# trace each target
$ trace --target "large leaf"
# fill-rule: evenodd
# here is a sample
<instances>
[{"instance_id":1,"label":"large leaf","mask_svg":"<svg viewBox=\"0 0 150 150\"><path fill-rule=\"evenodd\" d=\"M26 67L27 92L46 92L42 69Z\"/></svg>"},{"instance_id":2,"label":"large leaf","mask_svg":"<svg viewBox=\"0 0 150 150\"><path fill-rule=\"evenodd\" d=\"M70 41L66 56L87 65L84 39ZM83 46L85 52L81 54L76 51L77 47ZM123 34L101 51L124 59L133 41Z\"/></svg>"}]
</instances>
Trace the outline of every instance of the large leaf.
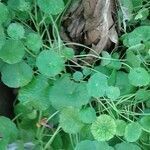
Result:
<instances>
[{"instance_id":1,"label":"large leaf","mask_svg":"<svg viewBox=\"0 0 150 150\"><path fill-rule=\"evenodd\" d=\"M64 68L64 61L60 56L60 55L55 52L51 50L45 50L41 52L37 58L36 63L37 66L41 74L42 73L44 75L51 77L53 77L60 73Z\"/></svg>"},{"instance_id":2,"label":"large leaf","mask_svg":"<svg viewBox=\"0 0 150 150\"><path fill-rule=\"evenodd\" d=\"M91 131L95 139L99 141L107 141L114 137L114 136L116 133L116 126L115 121L111 116L107 115L103 114L105 115L100 115L100 116L96 118L98 119L94 122L93 123L91 127Z\"/></svg>"},{"instance_id":3,"label":"large leaf","mask_svg":"<svg viewBox=\"0 0 150 150\"><path fill-rule=\"evenodd\" d=\"M25 50L23 45L20 41L11 39L7 40L0 50L0 58L5 62L10 64L14 64L17 63L21 61L25 54Z\"/></svg>"},{"instance_id":4,"label":"large leaf","mask_svg":"<svg viewBox=\"0 0 150 150\"><path fill-rule=\"evenodd\" d=\"M0 24L5 23L9 17L9 12L7 8L7 6L6 6L2 3L0 1L0 17L1 15L0 20Z\"/></svg>"},{"instance_id":5,"label":"large leaf","mask_svg":"<svg viewBox=\"0 0 150 150\"><path fill-rule=\"evenodd\" d=\"M20 89L19 92L18 98L21 103L30 105L31 106L39 110L43 110L47 109L50 105L50 103L48 95L49 86L48 79L43 76L36 76L38 77L34 77L34 79L26 86Z\"/></svg>"},{"instance_id":6,"label":"large leaf","mask_svg":"<svg viewBox=\"0 0 150 150\"><path fill-rule=\"evenodd\" d=\"M38 0L37 3L38 1L38 5L42 11L49 14L56 15L62 12L64 8L64 4L63 0L56 0L58 1L54 0Z\"/></svg>"},{"instance_id":7,"label":"large leaf","mask_svg":"<svg viewBox=\"0 0 150 150\"><path fill-rule=\"evenodd\" d=\"M71 134L75 134L79 132L82 128L84 124L82 122L79 117L79 110L71 107L67 108L66 108L61 111L60 118L60 125L63 129L64 131Z\"/></svg>"},{"instance_id":8,"label":"large leaf","mask_svg":"<svg viewBox=\"0 0 150 150\"><path fill-rule=\"evenodd\" d=\"M59 79L55 82L53 87L50 90L49 96L51 103L52 101L53 108L54 106L57 110L58 109L68 106L80 107L88 103L90 98L89 97L87 90L86 83L76 83L70 80L68 76L66 76Z\"/></svg>"},{"instance_id":9,"label":"large leaf","mask_svg":"<svg viewBox=\"0 0 150 150\"><path fill-rule=\"evenodd\" d=\"M14 88L18 88L26 85L32 80L33 72L29 65L28 65L24 62L19 62L21 63L12 64L14 65L5 64L2 68L1 75L2 73L2 79L3 83L10 87Z\"/></svg>"},{"instance_id":10,"label":"large leaf","mask_svg":"<svg viewBox=\"0 0 150 150\"><path fill-rule=\"evenodd\" d=\"M107 82L107 78L106 75L103 74L99 72L100 73L94 73L96 74L92 75L88 81L87 87L88 89L89 95L94 97L96 98L101 97L105 95L105 92L108 86Z\"/></svg>"},{"instance_id":11,"label":"large leaf","mask_svg":"<svg viewBox=\"0 0 150 150\"><path fill-rule=\"evenodd\" d=\"M76 145L75 150L112 150L114 149L105 142L92 141L88 140L83 140L85 141L82 141Z\"/></svg>"}]
</instances>

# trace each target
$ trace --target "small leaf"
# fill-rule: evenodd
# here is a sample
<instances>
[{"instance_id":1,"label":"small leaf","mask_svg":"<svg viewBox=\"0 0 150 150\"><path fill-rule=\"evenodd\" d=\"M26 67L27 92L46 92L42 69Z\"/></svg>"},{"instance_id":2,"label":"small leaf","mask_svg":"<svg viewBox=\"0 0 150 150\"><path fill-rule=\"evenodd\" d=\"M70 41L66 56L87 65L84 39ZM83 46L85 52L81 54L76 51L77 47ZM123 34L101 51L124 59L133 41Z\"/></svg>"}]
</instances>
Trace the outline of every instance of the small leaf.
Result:
<instances>
[{"instance_id":1,"label":"small leaf","mask_svg":"<svg viewBox=\"0 0 150 150\"><path fill-rule=\"evenodd\" d=\"M120 94L120 89L117 87L111 86L107 88L106 93L107 97L112 100L117 100L115 99L119 98Z\"/></svg>"},{"instance_id":2,"label":"small leaf","mask_svg":"<svg viewBox=\"0 0 150 150\"><path fill-rule=\"evenodd\" d=\"M143 68L139 67L131 69L129 74L128 77L131 84L135 86L145 86L149 84L150 80L150 76L147 71Z\"/></svg>"},{"instance_id":3,"label":"small leaf","mask_svg":"<svg viewBox=\"0 0 150 150\"><path fill-rule=\"evenodd\" d=\"M125 135L124 135L126 140L129 142L134 142L138 140L142 132L142 129L140 125L138 124L140 123L135 122L131 122L133 123L130 123L126 126L125 131Z\"/></svg>"},{"instance_id":4,"label":"small leaf","mask_svg":"<svg viewBox=\"0 0 150 150\"><path fill-rule=\"evenodd\" d=\"M36 53L38 53L40 49L42 46L42 40L40 36L38 34L34 33L29 33L26 38L26 40L25 44L27 47L27 48Z\"/></svg>"},{"instance_id":5,"label":"small leaf","mask_svg":"<svg viewBox=\"0 0 150 150\"><path fill-rule=\"evenodd\" d=\"M41 74L51 77L53 77L59 74L64 68L64 62L62 58L61 59L60 55L55 52L51 50L45 50L41 52L38 56L36 62L36 64Z\"/></svg>"},{"instance_id":6,"label":"small leaf","mask_svg":"<svg viewBox=\"0 0 150 150\"><path fill-rule=\"evenodd\" d=\"M73 75L73 79L76 81L81 81L83 79L83 75L80 71L76 71Z\"/></svg>"},{"instance_id":7,"label":"small leaf","mask_svg":"<svg viewBox=\"0 0 150 150\"><path fill-rule=\"evenodd\" d=\"M82 128L83 127L83 123L81 121L79 117L79 110L71 107L67 108L66 108L61 111L60 118L60 125L64 131L71 134L75 134L79 132Z\"/></svg>"},{"instance_id":8,"label":"small leaf","mask_svg":"<svg viewBox=\"0 0 150 150\"><path fill-rule=\"evenodd\" d=\"M74 50L73 49L68 47L64 47L62 50L62 54L63 56L66 60L71 59L74 57Z\"/></svg>"},{"instance_id":9,"label":"small leaf","mask_svg":"<svg viewBox=\"0 0 150 150\"><path fill-rule=\"evenodd\" d=\"M125 132L125 130L127 123L125 121L121 120L119 120L119 119L115 121L117 127L116 128L116 135L119 136L123 136Z\"/></svg>"},{"instance_id":10,"label":"small leaf","mask_svg":"<svg viewBox=\"0 0 150 150\"><path fill-rule=\"evenodd\" d=\"M143 9L139 10L138 14L135 16L135 20L141 19L139 20L145 20L149 15L149 9L147 8L141 8Z\"/></svg>"},{"instance_id":11,"label":"small leaf","mask_svg":"<svg viewBox=\"0 0 150 150\"><path fill-rule=\"evenodd\" d=\"M101 73L94 73L96 74L92 75L88 81L87 87L88 89L89 95L94 97L96 98L104 96L106 90L108 86L107 79L106 75L105 75Z\"/></svg>"},{"instance_id":12,"label":"small leaf","mask_svg":"<svg viewBox=\"0 0 150 150\"><path fill-rule=\"evenodd\" d=\"M115 146L115 150L141 150L141 149L138 145L131 143L121 142L123 143L116 144Z\"/></svg>"},{"instance_id":13,"label":"small leaf","mask_svg":"<svg viewBox=\"0 0 150 150\"><path fill-rule=\"evenodd\" d=\"M110 116L103 114L105 115L100 115L100 116L96 118L98 119L94 122L93 123L91 127L91 131L95 139L99 141L107 141L114 137L114 136L116 133L116 127L115 120Z\"/></svg>"},{"instance_id":14,"label":"small leaf","mask_svg":"<svg viewBox=\"0 0 150 150\"><path fill-rule=\"evenodd\" d=\"M104 66L108 65L111 61L111 55L106 51L102 51L102 57L103 57L101 61L101 65Z\"/></svg>"},{"instance_id":15,"label":"small leaf","mask_svg":"<svg viewBox=\"0 0 150 150\"><path fill-rule=\"evenodd\" d=\"M28 65L24 62L19 62L21 63L17 63L12 65L5 64L3 68L2 69L1 73L2 75L2 79L3 83L10 87L14 88L18 88L26 85L32 80L33 72L29 65Z\"/></svg>"},{"instance_id":16,"label":"small leaf","mask_svg":"<svg viewBox=\"0 0 150 150\"><path fill-rule=\"evenodd\" d=\"M19 41L11 39L7 40L0 50L0 58L5 62L10 64L14 64L20 62L23 58L25 54L25 52L23 44Z\"/></svg>"},{"instance_id":17,"label":"small leaf","mask_svg":"<svg viewBox=\"0 0 150 150\"><path fill-rule=\"evenodd\" d=\"M80 119L81 119L83 123L85 123L89 124L96 120L96 113L94 109L90 107L86 107L88 108L81 109L79 113Z\"/></svg>"},{"instance_id":18,"label":"small leaf","mask_svg":"<svg viewBox=\"0 0 150 150\"><path fill-rule=\"evenodd\" d=\"M7 6L6 6L2 3L0 1L0 17L1 15L0 20L0 24L4 23L8 20L9 16L9 12L7 8Z\"/></svg>"},{"instance_id":19,"label":"small leaf","mask_svg":"<svg viewBox=\"0 0 150 150\"><path fill-rule=\"evenodd\" d=\"M135 96L135 100L138 102L145 102L150 99L150 94L149 90L144 89L140 89L136 92Z\"/></svg>"},{"instance_id":20,"label":"small leaf","mask_svg":"<svg viewBox=\"0 0 150 150\"><path fill-rule=\"evenodd\" d=\"M56 0L58 1L54 0L39 0L37 1L38 5L43 12L49 14L56 15L62 12L65 6L64 7L64 3L63 0Z\"/></svg>"},{"instance_id":21,"label":"small leaf","mask_svg":"<svg viewBox=\"0 0 150 150\"><path fill-rule=\"evenodd\" d=\"M17 39L16 40L24 38L25 31L23 26L21 24L17 23L12 23L8 26L7 31L8 35L13 39Z\"/></svg>"},{"instance_id":22,"label":"small leaf","mask_svg":"<svg viewBox=\"0 0 150 150\"><path fill-rule=\"evenodd\" d=\"M75 150L93 150L91 149L96 150L115 150L105 142L92 141L88 140L83 140L85 141L82 141L76 145Z\"/></svg>"}]
</instances>

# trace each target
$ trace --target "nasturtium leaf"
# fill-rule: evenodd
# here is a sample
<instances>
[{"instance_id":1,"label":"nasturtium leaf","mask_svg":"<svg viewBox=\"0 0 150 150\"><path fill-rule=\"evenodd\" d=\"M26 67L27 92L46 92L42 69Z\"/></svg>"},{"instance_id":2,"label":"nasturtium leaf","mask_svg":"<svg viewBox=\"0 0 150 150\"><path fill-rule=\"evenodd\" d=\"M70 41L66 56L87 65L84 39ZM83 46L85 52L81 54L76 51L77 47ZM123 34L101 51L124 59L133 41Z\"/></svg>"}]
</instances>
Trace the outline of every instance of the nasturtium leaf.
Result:
<instances>
[{"instance_id":1,"label":"nasturtium leaf","mask_svg":"<svg viewBox=\"0 0 150 150\"><path fill-rule=\"evenodd\" d=\"M32 80L33 72L30 66L24 62L20 62L20 63L13 64L9 65L10 64L5 64L3 68L2 69L1 73L2 75L2 79L3 83L9 87L16 88L18 88L26 85Z\"/></svg>"},{"instance_id":2,"label":"nasturtium leaf","mask_svg":"<svg viewBox=\"0 0 150 150\"><path fill-rule=\"evenodd\" d=\"M120 94L123 95L129 94L134 92L136 89L134 86L129 83L128 74L122 71L120 71L117 73L116 82L115 86L118 87L119 87L120 91Z\"/></svg>"},{"instance_id":3,"label":"nasturtium leaf","mask_svg":"<svg viewBox=\"0 0 150 150\"><path fill-rule=\"evenodd\" d=\"M49 94L49 98L54 108L59 109L60 109L67 106L81 107L83 105L87 104L89 102L90 98L88 94L87 87L86 88L86 83L75 83L73 80L72 82L68 76L65 76L59 79L55 82L53 87L50 90Z\"/></svg>"},{"instance_id":4,"label":"nasturtium leaf","mask_svg":"<svg viewBox=\"0 0 150 150\"><path fill-rule=\"evenodd\" d=\"M128 74L129 81L132 85L137 86L141 87L139 86L145 86L149 84L150 80L150 76L148 72L143 68L139 67L131 69L129 75Z\"/></svg>"},{"instance_id":5,"label":"nasturtium leaf","mask_svg":"<svg viewBox=\"0 0 150 150\"><path fill-rule=\"evenodd\" d=\"M133 123L129 123L126 127L125 130L125 134L124 135L125 139L129 142L134 142L138 140L142 132L142 128L139 123L135 122L131 122Z\"/></svg>"},{"instance_id":6,"label":"nasturtium leaf","mask_svg":"<svg viewBox=\"0 0 150 150\"><path fill-rule=\"evenodd\" d=\"M139 10L138 14L135 16L135 20L139 20L137 19L141 20L145 20L149 15L149 9L147 8L141 8L143 9Z\"/></svg>"},{"instance_id":7,"label":"nasturtium leaf","mask_svg":"<svg viewBox=\"0 0 150 150\"><path fill-rule=\"evenodd\" d=\"M41 35L39 35L35 33L29 33L26 38L26 40L25 44L27 47L27 48L36 53L38 53L40 49L42 46L42 40L40 36Z\"/></svg>"},{"instance_id":8,"label":"nasturtium leaf","mask_svg":"<svg viewBox=\"0 0 150 150\"><path fill-rule=\"evenodd\" d=\"M103 74L99 72L100 73L94 73L96 74L92 75L88 81L87 87L88 89L89 95L94 97L96 98L101 97L105 95L105 92L108 86L107 79L106 75Z\"/></svg>"},{"instance_id":9,"label":"nasturtium leaf","mask_svg":"<svg viewBox=\"0 0 150 150\"><path fill-rule=\"evenodd\" d=\"M25 31L23 26L21 24L17 23L11 23L8 27L7 29L7 33L11 38L16 40L24 38Z\"/></svg>"},{"instance_id":10,"label":"nasturtium leaf","mask_svg":"<svg viewBox=\"0 0 150 150\"><path fill-rule=\"evenodd\" d=\"M140 119L140 123L143 128L149 132L150 132L150 116L144 116Z\"/></svg>"},{"instance_id":11,"label":"nasturtium leaf","mask_svg":"<svg viewBox=\"0 0 150 150\"><path fill-rule=\"evenodd\" d=\"M102 57L103 57L101 61L101 65L104 66L108 65L111 61L111 55L106 51L102 51Z\"/></svg>"},{"instance_id":12,"label":"nasturtium leaf","mask_svg":"<svg viewBox=\"0 0 150 150\"><path fill-rule=\"evenodd\" d=\"M83 78L83 74L81 73L83 72L77 71L73 74L73 79L76 81L81 81Z\"/></svg>"},{"instance_id":13,"label":"nasturtium leaf","mask_svg":"<svg viewBox=\"0 0 150 150\"><path fill-rule=\"evenodd\" d=\"M125 132L125 130L127 123L123 120L121 120L119 119L115 121L116 125L116 135L119 136L123 136Z\"/></svg>"},{"instance_id":14,"label":"nasturtium leaf","mask_svg":"<svg viewBox=\"0 0 150 150\"><path fill-rule=\"evenodd\" d=\"M84 66L82 71L84 76L87 76L91 74L92 72L91 68Z\"/></svg>"},{"instance_id":15,"label":"nasturtium leaf","mask_svg":"<svg viewBox=\"0 0 150 150\"><path fill-rule=\"evenodd\" d=\"M58 1L54 0L39 0L37 1L38 5L43 12L49 14L56 15L62 12L65 6L63 0L56 0Z\"/></svg>"},{"instance_id":16,"label":"nasturtium leaf","mask_svg":"<svg viewBox=\"0 0 150 150\"><path fill-rule=\"evenodd\" d=\"M129 143L123 142L115 145L115 150L128 150L126 149L131 150L141 150L141 148L137 145L133 143Z\"/></svg>"},{"instance_id":17,"label":"nasturtium leaf","mask_svg":"<svg viewBox=\"0 0 150 150\"><path fill-rule=\"evenodd\" d=\"M96 141L87 140L83 140L85 141L82 141L76 145L75 150L115 150L105 142L99 142L95 140Z\"/></svg>"},{"instance_id":18,"label":"nasturtium leaf","mask_svg":"<svg viewBox=\"0 0 150 150\"><path fill-rule=\"evenodd\" d=\"M1 116L0 117L0 134L1 138L0 142L4 143L3 142L3 141L6 142L7 142L7 144L17 139L18 133L18 131L16 125L8 118Z\"/></svg>"},{"instance_id":19,"label":"nasturtium leaf","mask_svg":"<svg viewBox=\"0 0 150 150\"><path fill-rule=\"evenodd\" d=\"M112 72L108 79L108 85L111 86L115 86L116 82L117 72L118 71L114 69L113 71L112 69Z\"/></svg>"},{"instance_id":20,"label":"nasturtium leaf","mask_svg":"<svg viewBox=\"0 0 150 150\"><path fill-rule=\"evenodd\" d=\"M117 87L111 86L107 88L106 92L106 96L111 100L117 100L115 99L119 98L120 94L120 89Z\"/></svg>"},{"instance_id":21,"label":"nasturtium leaf","mask_svg":"<svg viewBox=\"0 0 150 150\"><path fill-rule=\"evenodd\" d=\"M38 56L36 61L36 65L38 68L41 74L45 75L49 77L53 77L59 74L64 68L64 61L58 53L54 51L50 50L43 50Z\"/></svg>"},{"instance_id":22,"label":"nasturtium leaf","mask_svg":"<svg viewBox=\"0 0 150 150\"><path fill-rule=\"evenodd\" d=\"M64 47L63 49L62 47L62 56L67 60L68 59L72 59L74 56L74 50L73 49L68 47Z\"/></svg>"},{"instance_id":23,"label":"nasturtium leaf","mask_svg":"<svg viewBox=\"0 0 150 150\"><path fill-rule=\"evenodd\" d=\"M8 20L9 16L9 12L7 8L7 6L0 2L0 17L1 15L0 20L0 24L4 23Z\"/></svg>"},{"instance_id":24,"label":"nasturtium leaf","mask_svg":"<svg viewBox=\"0 0 150 150\"><path fill-rule=\"evenodd\" d=\"M66 108L65 108L61 111L60 116L60 125L64 131L71 134L75 134L79 132L82 128L84 125L80 119L79 116L79 109L74 108L70 107Z\"/></svg>"},{"instance_id":25,"label":"nasturtium leaf","mask_svg":"<svg viewBox=\"0 0 150 150\"><path fill-rule=\"evenodd\" d=\"M84 108L80 110L79 115L80 118L83 123L85 123L89 124L96 120L96 113L94 109L95 108L89 107L85 108Z\"/></svg>"},{"instance_id":26,"label":"nasturtium leaf","mask_svg":"<svg viewBox=\"0 0 150 150\"><path fill-rule=\"evenodd\" d=\"M6 38L3 26L1 24L0 27L0 50L4 44L6 40Z\"/></svg>"},{"instance_id":27,"label":"nasturtium leaf","mask_svg":"<svg viewBox=\"0 0 150 150\"><path fill-rule=\"evenodd\" d=\"M115 121L111 116L107 115L103 114L105 115L99 115L101 116L97 117L97 120L93 122L92 126L91 127L91 131L95 139L99 141L107 141L114 137L114 136L116 133L116 126Z\"/></svg>"},{"instance_id":28,"label":"nasturtium leaf","mask_svg":"<svg viewBox=\"0 0 150 150\"><path fill-rule=\"evenodd\" d=\"M48 82L48 79L45 77L41 75L34 77L32 81L27 85L21 88L19 91L18 99L21 103L30 105L31 106L34 108L38 109L39 110L46 110L50 105L49 96L48 91L49 93L49 86L50 86Z\"/></svg>"},{"instance_id":29,"label":"nasturtium leaf","mask_svg":"<svg viewBox=\"0 0 150 150\"><path fill-rule=\"evenodd\" d=\"M134 52L134 54L139 54L141 51L141 53L144 52L145 47L146 48L145 44L139 43L141 44L138 44L131 46L127 49L127 54L129 50L130 51ZM129 52L129 54L130 54L130 53Z\"/></svg>"},{"instance_id":30,"label":"nasturtium leaf","mask_svg":"<svg viewBox=\"0 0 150 150\"><path fill-rule=\"evenodd\" d=\"M5 62L9 64L13 64L17 63L21 61L25 54L25 50L23 45L20 41L11 39L7 40L0 50L0 58Z\"/></svg>"}]
</instances>

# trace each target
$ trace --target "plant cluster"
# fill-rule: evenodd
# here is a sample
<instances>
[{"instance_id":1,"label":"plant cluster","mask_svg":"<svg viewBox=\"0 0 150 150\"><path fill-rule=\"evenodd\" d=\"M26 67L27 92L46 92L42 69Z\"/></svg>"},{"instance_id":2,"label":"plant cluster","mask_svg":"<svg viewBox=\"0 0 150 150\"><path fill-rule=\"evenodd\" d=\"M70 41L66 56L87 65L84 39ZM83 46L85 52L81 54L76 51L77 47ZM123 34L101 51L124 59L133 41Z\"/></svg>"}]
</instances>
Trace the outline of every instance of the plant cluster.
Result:
<instances>
[{"instance_id":1,"label":"plant cluster","mask_svg":"<svg viewBox=\"0 0 150 150\"><path fill-rule=\"evenodd\" d=\"M85 66L75 61L76 59L81 60L88 56L84 51L84 45L80 44L81 53L76 56L73 49L68 47L71 43L65 43L61 40L59 32L63 12L71 1L67 0L3 0L0 4L0 65L1 79L4 84L11 88L18 89L18 94L14 106L15 118L12 120L0 115L0 149L3 150L15 146L19 149L25 147L42 150L50 149L51 150L93 150L149 150L150 146L150 49L150 16L149 14L150 2L145 0L118 0L118 22L121 32L120 43L122 43L118 48L110 53L103 51L100 56L96 56L99 62L90 66Z\"/></svg>"}]
</instances>

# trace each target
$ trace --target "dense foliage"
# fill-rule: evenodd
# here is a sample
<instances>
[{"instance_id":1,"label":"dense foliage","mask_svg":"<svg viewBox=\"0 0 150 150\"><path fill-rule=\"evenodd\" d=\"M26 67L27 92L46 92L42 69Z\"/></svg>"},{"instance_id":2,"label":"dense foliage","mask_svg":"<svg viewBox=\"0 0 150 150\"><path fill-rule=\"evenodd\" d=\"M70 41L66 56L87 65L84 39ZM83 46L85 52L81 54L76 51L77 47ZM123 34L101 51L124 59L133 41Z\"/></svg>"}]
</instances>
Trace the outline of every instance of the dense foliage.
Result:
<instances>
[{"instance_id":1,"label":"dense foliage","mask_svg":"<svg viewBox=\"0 0 150 150\"><path fill-rule=\"evenodd\" d=\"M67 0L3 0L0 4L0 69L2 82L9 87L18 89L17 99L14 103L15 118L12 120L0 115L0 149L5 150L6 148L17 147L21 150L23 147L44 150L48 149L53 150L93 150L150 150L150 51L150 17L149 12L150 4L149 0L119 0L118 11L118 22L120 30L120 46L110 53L103 51L101 55L97 57L99 59L97 63L90 66L86 66L78 63L74 59L81 59L87 56L84 52L84 45L80 45L81 54L75 55L74 50L66 45L74 43L65 43L60 39L59 31L63 12L71 1Z\"/></svg>"}]
</instances>

